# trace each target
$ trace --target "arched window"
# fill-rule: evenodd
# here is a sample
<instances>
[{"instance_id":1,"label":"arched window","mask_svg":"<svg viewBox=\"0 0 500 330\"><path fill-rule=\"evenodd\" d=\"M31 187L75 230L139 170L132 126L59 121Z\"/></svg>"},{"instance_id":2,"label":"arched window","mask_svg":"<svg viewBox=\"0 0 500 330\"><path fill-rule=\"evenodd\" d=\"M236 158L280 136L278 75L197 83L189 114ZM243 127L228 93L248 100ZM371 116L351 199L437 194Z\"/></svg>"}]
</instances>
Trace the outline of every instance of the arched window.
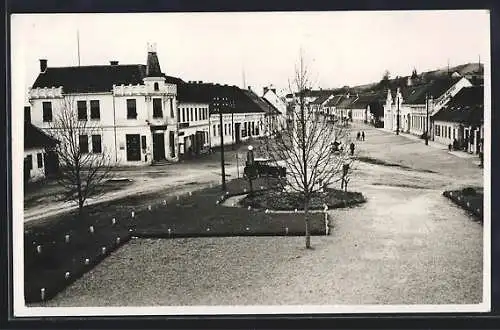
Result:
<instances>
[{"instance_id":1,"label":"arched window","mask_svg":"<svg viewBox=\"0 0 500 330\"><path fill-rule=\"evenodd\" d=\"M154 90L157 91L159 90L159 85L156 81L154 84Z\"/></svg>"}]
</instances>

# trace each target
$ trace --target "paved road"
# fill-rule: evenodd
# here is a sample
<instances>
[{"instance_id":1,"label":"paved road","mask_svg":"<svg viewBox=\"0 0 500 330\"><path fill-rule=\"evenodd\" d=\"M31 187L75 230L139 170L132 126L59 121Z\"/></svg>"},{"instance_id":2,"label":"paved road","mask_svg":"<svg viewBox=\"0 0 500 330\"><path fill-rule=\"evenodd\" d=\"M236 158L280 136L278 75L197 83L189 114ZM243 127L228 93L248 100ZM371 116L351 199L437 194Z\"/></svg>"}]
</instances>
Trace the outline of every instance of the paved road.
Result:
<instances>
[{"instance_id":1,"label":"paved road","mask_svg":"<svg viewBox=\"0 0 500 330\"><path fill-rule=\"evenodd\" d=\"M144 193L150 193L168 188L172 188L171 193L174 194L188 184L195 183L200 186L207 185L211 183L220 183L221 178L220 159L218 155L211 155L209 159L204 159L198 162L192 161L159 166L151 166L119 168L114 171L114 177L131 179L132 183L122 189L109 192L101 196L97 199L88 199L88 205L109 201L132 195ZM35 203L24 210L24 221L26 222L48 217L67 212L76 208L76 203L52 202L49 205L45 204L41 207ZM237 154L244 155L246 146L242 146L238 151L229 150L225 159L227 180L241 175L244 165L240 158L237 163L235 156Z\"/></svg>"}]
</instances>

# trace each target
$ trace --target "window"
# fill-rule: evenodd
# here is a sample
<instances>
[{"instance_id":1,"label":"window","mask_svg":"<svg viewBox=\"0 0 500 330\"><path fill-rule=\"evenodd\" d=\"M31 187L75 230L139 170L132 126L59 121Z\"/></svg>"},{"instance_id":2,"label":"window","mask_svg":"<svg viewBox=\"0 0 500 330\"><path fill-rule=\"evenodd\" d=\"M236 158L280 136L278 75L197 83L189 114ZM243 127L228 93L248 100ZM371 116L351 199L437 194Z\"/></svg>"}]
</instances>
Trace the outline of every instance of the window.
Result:
<instances>
[{"instance_id":1,"label":"window","mask_svg":"<svg viewBox=\"0 0 500 330\"><path fill-rule=\"evenodd\" d=\"M25 160L26 168L27 170L31 170L33 167L33 160L32 155L27 155L29 156L26 156Z\"/></svg>"},{"instance_id":2,"label":"window","mask_svg":"<svg viewBox=\"0 0 500 330\"><path fill-rule=\"evenodd\" d=\"M52 120L52 107L51 102L44 102L42 103L43 111L43 121L46 122L51 122Z\"/></svg>"},{"instance_id":3,"label":"window","mask_svg":"<svg viewBox=\"0 0 500 330\"><path fill-rule=\"evenodd\" d=\"M227 124L224 124L224 135L228 135L227 130Z\"/></svg>"},{"instance_id":4,"label":"window","mask_svg":"<svg viewBox=\"0 0 500 330\"><path fill-rule=\"evenodd\" d=\"M136 99L127 99L127 119L137 119L136 103Z\"/></svg>"},{"instance_id":5,"label":"window","mask_svg":"<svg viewBox=\"0 0 500 330\"><path fill-rule=\"evenodd\" d=\"M216 125L213 125L213 136L215 136L217 135L216 132L217 134L216 129Z\"/></svg>"},{"instance_id":6,"label":"window","mask_svg":"<svg viewBox=\"0 0 500 330\"><path fill-rule=\"evenodd\" d=\"M42 153L37 153L37 164L38 168L42 168L43 166L43 157Z\"/></svg>"},{"instance_id":7,"label":"window","mask_svg":"<svg viewBox=\"0 0 500 330\"><path fill-rule=\"evenodd\" d=\"M154 98L153 101L153 118L161 118L163 117L162 110L162 99L160 98Z\"/></svg>"},{"instance_id":8,"label":"window","mask_svg":"<svg viewBox=\"0 0 500 330\"><path fill-rule=\"evenodd\" d=\"M86 101L77 101L78 119L79 120L86 121L87 119L87 110Z\"/></svg>"},{"instance_id":9,"label":"window","mask_svg":"<svg viewBox=\"0 0 500 330\"><path fill-rule=\"evenodd\" d=\"M233 124L229 125L229 134L232 135L232 125Z\"/></svg>"},{"instance_id":10,"label":"window","mask_svg":"<svg viewBox=\"0 0 500 330\"><path fill-rule=\"evenodd\" d=\"M90 103L90 118L95 120L99 120L100 118L100 107L99 100L91 100Z\"/></svg>"},{"instance_id":11,"label":"window","mask_svg":"<svg viewBox=\"0 0 500 330\"><path fill-rule=\"evenodd\" d=\"M159 85L156 81L154 84L154 91L158 91L159 89Z\"/></svg>"},{"instance_id":12,"label":"window","mask_svg":"<svg viewBox=\"0 0 500 330\"><path fill-rule=\"evenodd\" d=\"M180 110L178 107L177 112L177 122L180 122L181 117L180 114Z\"/></svg>"},{"instance_id":13,"label":"window","mask_svg":"<svg viewBox=\"0 0 500 330\"><path fill-rule=\"evenodd\" d=\"M449 125L448 130L448 138L451 138L451 128Z\"/></svg>"},{"instance_id":14,"label":"window","mask_svg":"<svg viewBox=\"0 0 500 330\"><path fill-rule=\"evenodd\" d=\"M88 140L88 136L86 135L79 135L79 147L80 153L84 154L89 152Z\"/></svg>"},{"instance_id":15,"label":"window","mask_svg":"<svg viewBox=\"0 0 500 330\"><path fill-rule=\"evenodd\" d=\"M195 121L198 121L198 108L194 108Z\"/></svg>"},{"instance_id":16,"label":"window","mask_svg":"<svg viewBox=\"0 0 500 330\"><path fill-rule=\"evenodd\" d=\"M199 109L199 120L203 120L204 119L203 116L202 110L204 109L200 108Z\"/></svg>"},{"instance_id":17,"label":"window","mask_svg":"<svg viewBox=\"0 0 500 330\"><path fill-rule=\"evenodd\" d=\"M193 112L193 108L190 108L190 113L189 120L192 121L194 120Z\"/></svg>"},{"instance_id":18,"label":"window","mask_svg":"<svg viewBox=\"0 0 500 330\"><path fill-rule=\"evenodd\" d=\"M187 109L183 108L182 111L182 122L186 122L185 118L186 112L185 110Z\"/></svg>"},{"instance_id":19,"label":"window","mask_svg":"<svg viewBox=\"0 0 500 330\"><path fill-rule=\"evenodd\" d=\"M217 131L219 134L220 136L221 134L221 129L222 129L220 124L218 124L217 127Z\"/></svg>"},{"instance_id":20,"label":"window","mask_svg":"<svg viewBox=\"0 0 500 330\"><path fill-rule=\"evenodd\" d=\"M172 117L174 117L174 113L173 102L172 98L169 99L170 107L170 117L174 118Z\"/></svg>"},{"instance_id":21,"label":"window","mask_svg":"<svg viewBox=\"0 0 500 330\"><path fill-rule=\"evenodd\" d=\"M146 136L141 136L141 146L143 150L146 150L147 147L146 142Z\"/></svg>"},{"instance_id":22,"label":"window","mask_svg":"<svg viewBox=\"0 0 500 330\"><path fill-rule=\"evenodd\" d=\"M100 153L102 152L101 135L92 135L92 152L95 153Z\"/></svg>"},{"instance_id":23,"label":"window","mask_svg":"<svg viewBox=\"0 0 500 330\"><path fill-rule=\"evenodd\" d=\"M31 110L30 112L31 108L28 106L26 107L24 107L24 118L25 122L26 122L30 123L31 121Z\"/></svg>"}]
</instances>

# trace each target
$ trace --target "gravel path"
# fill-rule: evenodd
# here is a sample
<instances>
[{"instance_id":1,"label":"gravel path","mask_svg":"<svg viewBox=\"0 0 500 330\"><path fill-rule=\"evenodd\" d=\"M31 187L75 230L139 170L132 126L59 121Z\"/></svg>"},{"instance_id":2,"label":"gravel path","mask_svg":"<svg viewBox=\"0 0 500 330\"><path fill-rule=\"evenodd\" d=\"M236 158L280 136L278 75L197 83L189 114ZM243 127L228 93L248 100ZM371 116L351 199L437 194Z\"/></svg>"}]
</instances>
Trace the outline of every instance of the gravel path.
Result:
<instances>
[{"instance_id":1,"label":"gravel path","mask_svg":"<svg viewBox=\"0 0 500 330\"><path fill-rule=\"evenodd\" d=\"M347 304L474 304L482 301L483 227L441 195L446 188L468 184L482 186L482 171L475 166L472 159L461 159L436 148L431 148L375 130L366 130L368 140L359 146L364 155L423 169L430 169L437 173L427 173L364 163L359 163L351 185L351 190L362 191L368 202L355 208L330 210L334 225L330 236L312 237L313 250L305 250L303 237L248 237L152 240L135 239L115 252L96 267L50 301L38 306L97 306L262 305ZM379 151L392 140L400 143L391 144L389 150Z\"/></svg>"},{"instance_id":2,"label":"gravel path","mask_svg":"<svg viewBox=\"0 0 500 330\"><path fill-rule=\"evenodd\" d=\"M134 240L114 253L73 285L45 305L48 306L221 305L344 304L452 304L479 303L482 297L482 226L472 220L462 211L440 196L440 191L430 190L373 187L367 192L372 202L353 209L332 211L336 227L330 236L312 238L314 250L305 250L302 237L254 237L154 240ZM409 206L415 212L407 213Z\"/></svg>"}]
</instances>

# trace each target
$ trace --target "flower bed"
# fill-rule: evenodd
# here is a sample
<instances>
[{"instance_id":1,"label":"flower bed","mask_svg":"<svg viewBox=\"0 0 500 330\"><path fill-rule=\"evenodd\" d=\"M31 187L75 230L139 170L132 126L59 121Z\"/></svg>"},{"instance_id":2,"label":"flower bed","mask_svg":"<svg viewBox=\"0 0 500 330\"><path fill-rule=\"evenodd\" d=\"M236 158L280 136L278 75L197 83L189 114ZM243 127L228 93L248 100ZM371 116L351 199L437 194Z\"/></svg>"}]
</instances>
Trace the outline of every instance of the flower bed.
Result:
<instances>
[{"instance_id":1,"label":"flower bed","mask_svg":"<svg viewBox=\"0 0 500 330\"><path fill-rule=\"evenodd\" d=\"M483 222L483 192L482 188L476 188L468 187L461 190L445 191L443 193L444 196L448 198L452 201L457 205L464 209L474 216L480 221Z\"/></svg>"},{"instance_id":2,"label":"flower bed","mask_svg":"<svg viewBox=\"0 0 500 330\"><path fill-rule=\"evenodd\" d=\"M303 215L299 214L275 214L257 210L222 206L221 202L226 198L249 191L248 182L242 179L227 181L227 193L222 193L220 186L199 190L180 196L174 196L158 201L159 196L130 196L124 199L88 207L85 215L79 216L73 213L64 214L45 221L25 224L24 244L25 302L33 302L50 299L106 257L110 253L129 240L131 236L172 238L183 237L267 235L304 235ZM311 235L324 235L327 231L323 214L312 214L310 218ZM254 180L254 189L264 191L277 182L264 178Z\"/></svg>"},{"instance_id":3,"label":"flower bed","mask_svg":"<svg viewBox=\"0 0 500 330\"><path fill-rule=\"evenodd\" d=\"M292 192L282 192L274 190L266 190L268 191L257 192L251 196L247 196L239 202L243 207L250 207L262 209L283 210L303 210L303 204L298 193ZM315 193L311 200L309 209L314 210L322 210L326 204L329 209L353 206L363 203L366 201L363 195L358 192L345 192L340 190L328 188L324 193Z\"/></svg>"}]
</instances>

